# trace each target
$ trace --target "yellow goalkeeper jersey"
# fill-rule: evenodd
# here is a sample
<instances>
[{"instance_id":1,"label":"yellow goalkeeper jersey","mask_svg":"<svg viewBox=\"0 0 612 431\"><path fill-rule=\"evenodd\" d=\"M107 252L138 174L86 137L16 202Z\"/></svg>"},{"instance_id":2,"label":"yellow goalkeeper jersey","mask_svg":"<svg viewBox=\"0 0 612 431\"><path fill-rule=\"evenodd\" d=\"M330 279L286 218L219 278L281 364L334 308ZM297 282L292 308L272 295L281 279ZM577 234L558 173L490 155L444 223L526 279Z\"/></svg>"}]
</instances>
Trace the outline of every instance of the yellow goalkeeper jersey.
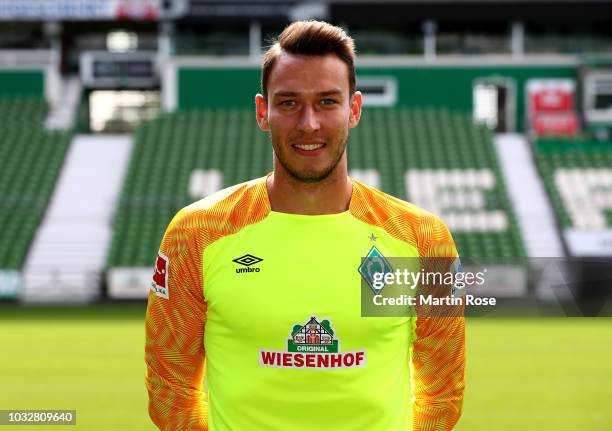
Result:
<instances>
[{"instance_id":1,"label":"yellow goalkeeper jersey","mask_svg":"<svg viewBox=\"0 0 612 431\"><path fill-rule=\"evenodd\" d=\"M374 247L383 256L408 257L454 257L458 254L448 230L436 216L354 180L349 210L337 214L308 216L271 211L265 177L228 188L180 210L168 226L158 254L147 308L145 357L147 368L146 383L149 395L149 414L156 425L163 430L257 431L300 431L327 430L360 431L451 430L461 414L464 383L464 322L462 318L388 317L361 317L361 277L358 270L363 258Z\"/></svg>"}]
</instances>

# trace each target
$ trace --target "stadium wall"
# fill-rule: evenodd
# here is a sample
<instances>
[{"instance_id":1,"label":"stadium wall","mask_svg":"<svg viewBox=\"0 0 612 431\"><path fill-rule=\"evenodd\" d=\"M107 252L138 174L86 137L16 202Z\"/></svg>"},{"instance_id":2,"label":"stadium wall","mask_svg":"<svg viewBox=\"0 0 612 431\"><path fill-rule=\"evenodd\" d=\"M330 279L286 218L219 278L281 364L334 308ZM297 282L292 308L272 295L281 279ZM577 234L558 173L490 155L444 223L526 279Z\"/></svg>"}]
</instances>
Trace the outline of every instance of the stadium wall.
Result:
<instances>
[{"instance_id":1,"label":"stadium wall","mask_svg":"<svg viewBox=\"0 0 612 431\"><path fill-rule=\"evenodd\" d=\"M504 79L512 81L516 90L514 97L518 132L523 130L526 81L533 78L578 78L578 68L574 59L557 59L547 64L541 61L521 62L481 60L440 61L435 63L411 61L395 61L382 58L377 60L370 58L358 65L357 72L358 77L391 77L395 79L397 90L396 107L429 107L471 112L473 107L472 92L475 81L481 79ZM227 61L199 58L183 59L179 57L169 62L165 75L165 109L171 111L210 108L248 108L254 105L254 96L260 89L260 66L250 61Z\"/></svg>"},{"instance_id":2,"label":"stadium wall","mask_svg":"<svg viewBox=\"0 0 612 431\"><path fill-rule=\"evenodd\" d=\"M0 69L0 97L15 96L30 96L43 98L45 95L45 70L41 69L37 70L30 70Z\"/></svg>"}]
</instances>

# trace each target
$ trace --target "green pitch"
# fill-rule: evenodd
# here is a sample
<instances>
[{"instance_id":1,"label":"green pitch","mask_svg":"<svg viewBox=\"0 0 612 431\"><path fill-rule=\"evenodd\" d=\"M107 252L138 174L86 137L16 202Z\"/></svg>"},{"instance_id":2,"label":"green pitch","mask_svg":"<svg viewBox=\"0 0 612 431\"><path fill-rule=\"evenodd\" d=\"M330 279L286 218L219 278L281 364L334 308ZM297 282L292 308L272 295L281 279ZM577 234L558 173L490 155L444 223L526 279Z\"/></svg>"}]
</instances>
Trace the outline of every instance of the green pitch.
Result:
<instances>
[{"instance_id":1,"label":"green pitch","mask_svg":"<svg viewBox=\"0 0 612 431\"><path fill-rule=\"evenodd\" d=\"M0 307L0 409L77 409L77 426L28 427L1 426L2 430L48 429L53 430L145 430L154 429L147 416L143 355L144 331L144 304L60 309ZM612 430L612 319L495 319L474 318L467 321L468 351L467 384L464 413L457 430L477 431L482 430Z\"/></svg>"}]
</instances>

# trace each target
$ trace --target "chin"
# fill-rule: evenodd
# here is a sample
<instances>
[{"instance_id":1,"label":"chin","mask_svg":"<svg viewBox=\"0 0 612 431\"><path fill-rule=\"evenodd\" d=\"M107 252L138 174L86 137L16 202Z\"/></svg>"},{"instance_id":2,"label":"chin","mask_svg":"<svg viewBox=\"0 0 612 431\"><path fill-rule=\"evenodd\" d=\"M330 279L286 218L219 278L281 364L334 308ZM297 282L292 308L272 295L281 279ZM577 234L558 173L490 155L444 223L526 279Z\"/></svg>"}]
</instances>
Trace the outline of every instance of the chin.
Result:
<instances>
[{"instance_id":1,"label":"chin","mask_svg":"<svg viewBox=\"0 0 612 431\"><path fill-rule=\"evenodd\" d=\"M311 171L313 170L307 171L299 171L293 170L289 171L290 175L295 179L305 183L317 183L322 181L328 178L333 171L333 169L325 169L327 170Z\"/></svg>"}]
</instances>

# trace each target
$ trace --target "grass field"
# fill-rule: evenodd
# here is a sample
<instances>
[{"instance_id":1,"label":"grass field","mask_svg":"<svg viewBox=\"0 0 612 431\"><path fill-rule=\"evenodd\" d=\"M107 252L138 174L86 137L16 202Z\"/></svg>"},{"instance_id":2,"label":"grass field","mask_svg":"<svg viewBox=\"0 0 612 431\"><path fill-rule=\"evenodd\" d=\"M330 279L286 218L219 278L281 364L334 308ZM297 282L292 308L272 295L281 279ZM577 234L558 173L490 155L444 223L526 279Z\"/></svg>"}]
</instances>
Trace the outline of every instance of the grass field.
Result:
<instances>
[{"instance_id":1,"label":"grass field","mask_svg":"<svg viewBox=\"0 0 612 431\"><path fill-rule=\"evenodd\" d=\"M67 309L19 308L0 306L0 409L77 409L77 426L21 426L17 427L1 426L1 430L17 429L86 430L145 430L154 429L147 416L143 355L144 330L143 326L144 304ZM612 318L498 319L471 318L467 325L468 346L467 384L464 413L457 430L520 430L612 430Z\"/></svg>"}]
</instances>

